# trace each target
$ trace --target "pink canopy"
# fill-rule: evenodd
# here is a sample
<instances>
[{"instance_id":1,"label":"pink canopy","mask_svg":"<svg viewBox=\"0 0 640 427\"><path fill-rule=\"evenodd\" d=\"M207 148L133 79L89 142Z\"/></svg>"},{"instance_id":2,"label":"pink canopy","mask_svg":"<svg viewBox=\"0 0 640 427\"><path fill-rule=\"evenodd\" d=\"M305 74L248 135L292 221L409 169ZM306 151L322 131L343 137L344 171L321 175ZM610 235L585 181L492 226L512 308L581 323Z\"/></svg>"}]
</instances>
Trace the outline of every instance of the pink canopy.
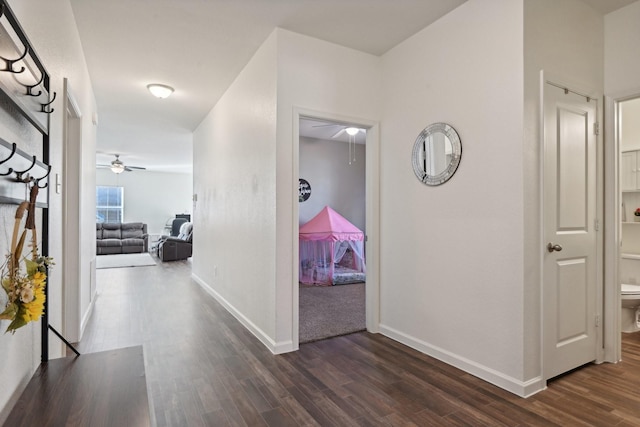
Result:
<instances>
[{"instance_id":1,"label":"pink canopy","mask_svg":"<svg viewBox=\"0 0 640 427\"><path fill-rule=\"evenodd\" d=\"M304 284L315 285L328 285L352 283L365 281L364 238L364 233L328 206L299 229L300 251L299 281Z\"/></svg>"},{"instance_id":2,"label":"pink canopy","mask_svg":"<svg viewBox=\"0 0 640 427\"><path fill-rule=\"evenodd\" d=\"M309 241L364 241L364 233L331 208L327 206L299 229L299 239Z\"/></svg>"}]
</instances>

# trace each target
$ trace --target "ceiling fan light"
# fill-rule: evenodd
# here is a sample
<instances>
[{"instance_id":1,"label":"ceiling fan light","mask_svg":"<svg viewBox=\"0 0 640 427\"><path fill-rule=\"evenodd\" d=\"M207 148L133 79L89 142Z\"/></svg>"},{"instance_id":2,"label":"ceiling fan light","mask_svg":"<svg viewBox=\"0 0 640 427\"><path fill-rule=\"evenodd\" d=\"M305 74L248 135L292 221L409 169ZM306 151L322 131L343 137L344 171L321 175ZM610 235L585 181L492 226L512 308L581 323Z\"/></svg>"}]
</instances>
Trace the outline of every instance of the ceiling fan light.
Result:
<instances>
[{"instance_id":1,"label":"ceiling fan light","mask_svg":"<svg viewBox=\"0 0 640 427\"><path fill-rule=\"evenodd\" d=\"M123 172L124 172L125 168L124 164L120 163L117 163L113 162L110 168L113 173L119 174Z\"/></svg>"},{"instance_id":2,"label":"ceiling fan light","mask_svg":"<svg viewBox=\"0 0 640 427\"><path fill-rule=\"evenodd\" d=\"M360 129L353 127L349 127L345 129L346 133L351 136L355 136L360 130Z\"/></svg>"},{"instance_id":3,"label":"ceiling fan light","mask_svg":"<svg viewBox=\"0 0 640 427\"><path fill-rule=\"evenodd\" d=\"M175 90L171 87L167 85L159 84L151 84L147 85L148 90L156 97L161 99L166 98L171 95L174 91Z\"/></svg>"}]
</instances>

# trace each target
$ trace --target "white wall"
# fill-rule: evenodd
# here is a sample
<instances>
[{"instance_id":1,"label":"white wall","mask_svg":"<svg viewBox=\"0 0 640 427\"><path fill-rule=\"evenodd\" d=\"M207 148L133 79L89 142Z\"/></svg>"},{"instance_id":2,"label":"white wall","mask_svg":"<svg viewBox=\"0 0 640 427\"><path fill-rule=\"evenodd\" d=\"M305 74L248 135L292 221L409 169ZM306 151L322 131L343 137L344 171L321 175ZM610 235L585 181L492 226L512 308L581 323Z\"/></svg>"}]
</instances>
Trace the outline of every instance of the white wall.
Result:
<instances>
[{"instance_id":1,"label":"white wall","mask_svg":"<svg viewBox=\"0 0 640 427\"><path fill-rule=\"evenodd\" d=\"M381 332L517 393L525 394L540 386L540 217L538 106L538 72L542 68L595 90L603 87L603 59L602 17L578 0L471 0L385 54L380 58L280 29L272 34L197 131L194 140L194 180L199 200L195 212L208 239L195 243L201 258L194 259L195 278L207 284L274 352L291 349L295 300L292 262L297 221L297 135L293 135L295 112L301 110L382 122L380 166L380 302ZM456 175L442 187L426 187L415 178L409 159L415 138L426 125L442 121L452 124L462 137L463 157ZM261 231L257 241L239 228ZM249 241L258 248L240 259ZM261 211L259 220L251 215L250 210Z\"/></svg>"},{"instance_id":2,"label":"white wall","mask_svg":"<svg viewBox=\"0 0 640 427\"><path fill-rule=\"evenodd\" d=\"M276 53L276 37L274 33L266 40L213 109L194 132L194 191L198 198L194 210L194 227L198 233L194 240L193 275L270 348L274 347L275 325L275 219L276 166L275 155L276 127L276 90L277 76Z\"/></svg>"},{"instance_id":3,"label":"white wall","mask_svg":"<svg viewBox=\"0 0 640 427\"><path fill-rule=\"evenodd\" d=\"M63 77L68 77L73 86L78 103L84 114L82 120L83 142L82 163L87 166L83 171L82 188L84 201L81 213L84 227L94 230L95 180L92 172L95 161L95 129L91 122L91 117L96 108L92 89L70 5L67 0L37 0L23 2L11 0L10 4L51 77L51 90L59 94L52 106L55 110L50 117L50 133L52 177L62 172L62 110ZM40 360L40 324L26 326L13 335L0 334L0 348L4 357L0 367L0 423L8 416L13 404L30 378ZM62 195L56 193L53 181L50 190L50 240L49 251L57 263L61 263L62 245ZM50 323L59 330L62 320L62 291L61 268L53 267L48 280L49 295ZM95 244L90 237L83 244L79 263L82 269L83 278L87 279L85 293L88 291L91 259L95 251ZM50 357L60 357L63 353L63 344L50 334ZM2 207L1 217L5 218L15 207ZM6 241L2 238L0 244L2 253L6 252ZM88 308L88 294L82 308L84 313ZM6 218L0 223L6 231L7 225ZM6 327L6 322L1 322L2 332ZM9 123L3 120L3 126ZM1 237L7 232L0 232Z\"/></svg>"},{"instance_id":4,"label":"white wall","mask_svg":"<svg viewBox=\"0 0 640 427\"><path fill-rule=\"evenodd\" d=\"M381 329L383 333L512 390L521 390L523 375L523 176L522 172L523 96L523 1L503 0L471 0L383 55L383 98L381 172L381 239L382 243L380 292L381 304ZM414 141L424 127L435 122L447 122L458 131L462 142L462 158L458 170L451 180L439 187L426 187L414 176L410 161Z\"/></svg>"},{"instance_id":5,"label":"white wall","mask_svg":"<svg viewBox=\"0 0 640 427\"><path fill-rule=\"evenodd\" d=\"M365 230L365 144L355 144L355 155L356 161L349 164L349 149L347 143L339 141L332 141L309 138L301 138L299 156L299 175L310 183L312 191L310 198L304 202L299 203L299 225L306 223L316 215L326 206L330 206L361 230Z\"/></svg>"},{"instance_id":6,"label":"white wall","mask_svg":"<svg viewBox=\"0 0 640 427\"><path fill-rule=\"evenodd\" d=\"M194 239L193 275L201 283L274 352L293 350L293 296L294 280L292 268L294 231L298 225L298 217L293 215L297 193L298 171L292 170L298 135L293 134L293 121L295 107L365 118L376 118L379 92L379 61L377 57L283 30L277 29L264 43L218 103L194 133L194 191L199 197L194 210L195 226L202 238Z\"/></svg>"},{"instance_id":7,"label":"white wall","mask_svg":"<svg viewBox=\"0 0 640 427\"><path fill-rule=\"evenodd\" d=\"M10 322L2 320L0 324L0 350L3 355L3 361L0 365L0 393L0 425L4 422L18 393L22 390L30 378L40 359L40 324L32 323L18 330L14 335L4 333ZM28 153L32 153L42 160L42 136L24 119L20 117L17 110L4 95L0 93L0 137L9 142L16 142L19 148ZM0 251L3 261L10 248L16 205L0 204ZM4 311L6 300L6 295L4 289L0 288L0 311ZM7 181L3 181L1 185L7 185ZM37 221L38 230L41 223Z\"/></svg>"},{"instance_id":8,"label":"white wall","mask_svg":"<svg viewBox=\"0 0 640 427\"><path fill-rule=\"evenodd\" d=\"M592 91L602 94L604 73L603 62L603 16L581 1L575 0L524 0L524 94L524 148L522 169L525 177L524 188L524 268L523 272L524 288L523 310L524 318L524 379L531 379L541 374L540 338L541 258L543 243L540 237L542 220L539 215L541 203L540 172L541 168L540 119L539 115L540 101L540 70L544 70L546 75L585 93ZM602 111L602 96L599 96L599 110Z\"/></svg>"},{"instance_id":9,"label":"white wall","mask_svg":"<svg viewBox=\"0 0 640 427\"><path fill-rule=\"evenodd\" d=\"M628 101L620 102L620 126L621 124L619 139L620 137L620 151L640 149L640 98L636 98Z\"/></svg>"},{"instance_id":10,"label":"white wall","mask_svg":"<svg viewBox=\"0 0 640 427\"><path fill-rule=\"evenodd\" d=\"M124 215L123 222L142 222L147 224L148 234L162 234L167 220L180 213L192 213L193 180L191 174L155 172L151 171L143 171L125 172L121 174L115 174L107 169L97 169L96 174L96 186L120 186L124 188Z\"/></svg>"},{"instance_id":11,"label":"white wall","mask_svg":"<svg viewBox=\"0 0 640 427\"><path fill-rule=\"evenodd\" d=\"M278 52L278 85L277 146L276 159L277 181L276 206L277 211L276 278L276 340L282 348L289 348L294 338L293 322L294 312L294 288L297 284L297 277L293 276L292 264L294 243L297 239L293 232L298 228L297 202L298 173L292 160L297 151L298 135L293 134L294 109L298 108L349 118L375 122L380 116L380 58L375 56L277 28Z\"/></svg>"},{"instance_id":12,"label":"white wall","mask_svg":"<svg viewBox=\"0 0 640 427\"><path fill-rule=\"evenodd\" d=\"M605 61L605 94L610 95L616 95L621 92L633 91L640 94L640 55L638 55L638 47L640 43L640 6L640 0L628 6L620 9L605 16L605 45L604 49Z\"/></svg>"}]
</instances>

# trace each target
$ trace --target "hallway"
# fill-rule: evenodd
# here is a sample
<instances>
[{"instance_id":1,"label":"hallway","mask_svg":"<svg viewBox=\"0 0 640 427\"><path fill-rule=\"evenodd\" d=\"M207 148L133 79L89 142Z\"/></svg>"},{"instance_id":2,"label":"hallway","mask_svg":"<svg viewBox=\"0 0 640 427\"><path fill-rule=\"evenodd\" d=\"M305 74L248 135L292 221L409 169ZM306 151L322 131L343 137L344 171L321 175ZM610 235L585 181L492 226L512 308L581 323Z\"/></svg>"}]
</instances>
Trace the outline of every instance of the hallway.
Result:
<instances>
[{"instance_id":1,"label":"hallway","mask_svg":"<svg viewBox=\"0 0 640 427\"><path fill-rule=\"evenodd\" d=\"M275 357L237 321L190 278L190 260L146 267L97 270L98 295L93 315L78 349L83 353L141 345L143 349L152 423L159 426L207 426L386 425L449 426L472 425L546 426L561 425L624 426L640 425L640 398L632 392L640 381L640 336L626 335L622 338L624 362L617 364L590 365L553 381L546 390L528 399L523 399L382 336L364 332L305 345L297 352Z\"/></svg>"}]
</instances>

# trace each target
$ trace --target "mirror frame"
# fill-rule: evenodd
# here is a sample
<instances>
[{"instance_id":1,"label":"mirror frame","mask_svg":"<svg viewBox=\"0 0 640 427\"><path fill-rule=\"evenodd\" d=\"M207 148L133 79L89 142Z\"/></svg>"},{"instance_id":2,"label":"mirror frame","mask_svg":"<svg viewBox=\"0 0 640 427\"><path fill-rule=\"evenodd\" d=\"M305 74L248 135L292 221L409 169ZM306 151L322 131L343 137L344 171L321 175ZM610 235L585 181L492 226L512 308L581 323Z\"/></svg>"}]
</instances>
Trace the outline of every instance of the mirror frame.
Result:
<instances>
[{"instance_id":1,"label":"mirror frame","mask_svg":"<svg viewBox=\"0 0 640 427\"><path fill-rule=\"evenodd\" d=\"M412 163L414 172L417 177L423 184L431 186L437 186L442 184L449 180L455 173L460 163L462 151L461 141L459 135L453 127L446 123L433 123L425 128L418 136L414 144L412 156ZM445 135L451 143L452 149L452 156L449 163L443 172L435 175L428 175L424 169L420 155L423 150L423 142L434 133L440 133Z\"/></svg>"}]
</instances>

